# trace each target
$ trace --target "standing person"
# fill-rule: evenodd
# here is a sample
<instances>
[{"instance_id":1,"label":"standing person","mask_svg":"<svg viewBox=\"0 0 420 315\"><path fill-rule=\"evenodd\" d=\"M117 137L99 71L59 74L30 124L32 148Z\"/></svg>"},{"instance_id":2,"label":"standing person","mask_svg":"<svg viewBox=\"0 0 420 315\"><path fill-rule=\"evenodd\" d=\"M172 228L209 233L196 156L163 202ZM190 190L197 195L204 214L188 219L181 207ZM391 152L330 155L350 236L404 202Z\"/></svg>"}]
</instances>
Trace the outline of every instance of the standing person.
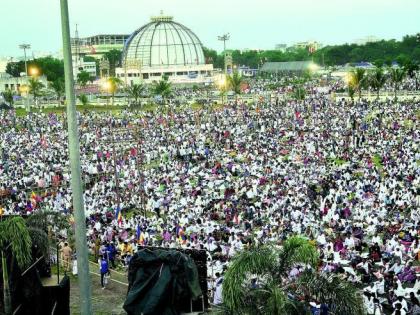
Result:
<instances>
[{"instance_id":1,"label":"standing person","mask_svg":"<svg viewBox=\"0 0 420 315\"><path fill-rule=\"evenodd\" d=\"M105 278L106 275L109 274L109 267L108 260L102 254L99 261L99 262L101 278L101 283L102 289L105 289L106 283L107 285L107 281Z\"/></svg>"},{"instance_id":2,"label":"standing person","mask_svg":"<svg viewBox=\"0 0 420 315\"><path fill-rule=\"evenodd\" d=\"M222 304L223 302L222 291L223 279L225 278L218 273L216 273L215 289L213 301L213 304L218 305Z\"/></svg>"},{"instance_id":3,"label":"standing person","mask_svg":"<svg viewBox=\"0 0 420 315\"><path fill-rule=\"evenodd\" d=\"M62 256L64 265L64 268L66 272L69 271L71 258L73 252L71 248L68 244L69 243L65 242L63 247L61 251L62 252Z\"/></svg>"}]
</instances>

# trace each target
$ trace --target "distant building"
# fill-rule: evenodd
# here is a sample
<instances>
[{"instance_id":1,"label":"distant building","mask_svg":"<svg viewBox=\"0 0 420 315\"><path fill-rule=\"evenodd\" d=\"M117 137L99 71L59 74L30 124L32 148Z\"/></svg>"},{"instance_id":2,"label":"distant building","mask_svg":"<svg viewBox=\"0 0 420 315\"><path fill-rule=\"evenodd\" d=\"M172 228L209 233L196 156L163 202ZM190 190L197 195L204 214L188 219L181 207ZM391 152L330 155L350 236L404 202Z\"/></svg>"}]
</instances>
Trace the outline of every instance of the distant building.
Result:
<instances>
[{"instance_id":1,"label":"distant building","mask_svg":"<svg viewBox=\"0 0 420 315\"><path fill-rule=\"evenodd\" d=\"M264 73L280 75L289 74L293 73L294 74L298 74L302 73L306 71L316 72L320 70L319 66L311 61L293 61L291 62L268 62L264 63L260 69L260 73Z\"/></svg>"},{"instance_id":2,"label":"distant building","mask_svg":"<svg viewBox=\"0 0 420 315\"><path fill-rule=\"evenodd\" d=\"M122 51L126 42L130 35L104 34L106 35L98 35L82 38L72 38L71 41L72 53L81 56L91 56L97 59L101 59L105 53L114 50L118 50Z\"/></svg>"},{"instance_id":3,"label":"distant building","mask_svg":"<svg viewBox=\"0 0 420 315\"><path fill-rule=\"evenodd\" d=\"M382 40L374 36L367 36L359 39L354 40L356 41L354 42L359 45L366 45L368 43L373 43Z\"/></svg>"},{"instance_id":4,"label":"distant building","mask_svg":"<svg viewBox=\"0 0 420 315\"><path fill-rule=\"evenodd\" d=\"M9 89L15 92L17 93L15 94L20 94L22 85L23 86L27 86L28 82L31 77L30 76L14 77L7 73L1 72L0 73L0 93L5 91ZM46 86L48 84L47 80L45 76L41 76L37 78Z\"/></svg>"},{"instance_id":5,"label":"distant building","mask_svg":"<svg viewBox=\"0 0 420 315\"><path fill-rule=\"evenodd\" d=\"M80 72L84 71L89 73L90 77L96 78L97 74L97 71L96 62L94 61L87 62L83 60L83 57L79 58L76 57L78 56L73 56L73 75L76 79L78 77L77 76Z\"/></svg>"},{"instance_id":6,"label":"distant building","mask_svg":"<svg viewBox=\"0 0 420 315\"><path fill-rule=\"evenodd\" d=\"M285 52L287 48L287 44L278 44L276 45L275 46L275 50L283 52Z\"/></svg>"},{"instance_id":7,"label":"distant building","mask_svg":"<svg viewBox=\"0 0 420 315\"><path fill-rule=\"evenodd\" d=\"M6 72L6 68L8 63L9 63L10 59L11 58L0 58L0 73L2 73Z\"/></svg>"},{"instance_id":8,"label":"distant building","mask_svg":"<svg viewBox=\"0 0 420 315\"><path fill-rule=\"evenodd\" d=\"M299 42L294 44L292 47L294 49L306 49L310 51L310 52L314 52L322 48L322 44L316 41L302 41L304 42Z\"/></svg>"},{"instance_id":9,"label":"distant building","mask_svg":"<svg viewBox=\"0 0 420 315\"><path fill-rule=\"evenodd\" d=\"M122 60L122 67L116 69L116 75L124 81L127 85L140 82L151 83L154 81L158 81L165 77L170 81L174 83L206 83L212 81L213 69L213 64L206 64L203 51L203 45L197 36L187 27L175 21L169 16L162 16L153 17L151 21L134 32L127 41L124 48Z\"/></svg>"}]
</instances>

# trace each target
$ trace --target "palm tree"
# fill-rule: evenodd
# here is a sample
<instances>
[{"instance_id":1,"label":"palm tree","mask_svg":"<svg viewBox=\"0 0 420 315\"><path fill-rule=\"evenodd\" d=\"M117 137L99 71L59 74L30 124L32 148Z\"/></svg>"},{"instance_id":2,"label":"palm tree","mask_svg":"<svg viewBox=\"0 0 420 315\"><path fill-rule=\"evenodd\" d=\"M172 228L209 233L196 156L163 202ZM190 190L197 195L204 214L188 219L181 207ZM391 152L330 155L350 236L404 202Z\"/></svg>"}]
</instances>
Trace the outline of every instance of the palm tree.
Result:
<instances>
[{"instance_id":1,"label":"palm tree","mask_svg":"<svg viewBox=\"0 0 420 315\"><path fill-rule=\"evenodd\" d=\"M3 93L2 91L2 95L4 99L9 105L13 105L14 101L14 97L15 93L10 89L6 89Z\"/></svg>"},{"instance_id":2,"label":"palm tree","mask_svg":"<svg viewBox=\"0 0 420 315\"><path fill-rule=\"evenodd\" d=\"M355 90L353 86L351 85L349 85L348 88L348 95L351 99L352 103L354 100Z\"/></svg>"},{"instance_id":3,"label":"palm tree","mask_svg":"<svg viewBox=\"0 0 420 315\"><path fill-rule=\"evenodd\" d=\"M114 102L115 94L118 90L122 84L122 80L120 78L116 77L109 77L107 81L109 86L108 85L108 89L112 96L112 105L114 105Z\"/></svg>"},{"instance_id":4,"label":"palm tree","mask_svg":"<svg viewBox=\"0 0 420 315\"><path fill-rule=\"evenodd\" d=\"M379 96L380 90L385 84L387 79L382 67L376 67L369 75L369 84L372 88L374 90L377 92L377 98L379 101Z\"/></svg>"},{"instance_id":5,"label":"palm tree","mask_svg":"<svg viewBox=\"0 0 420 315\"><path fill-rule=\"evenodd\" d=\"M56 95L58 100L60 101L61 97L64 95L65 89L64 80L61 78L59 78L51 82L50 83L50 89L51 87L54 91Z\"/></svg>"},{"instance_id":6,"label":"palm tree","mask_svg":"<svg viewBox=\"0 0 420 315\"><path fill-rule=\"evenodd\" d=\"M20 269L23 269L29 265L31 261L31 253L32 241L27 227L23 218L21 217L15 217L8 219L6 219L0 222L0 245L3 280L3 293L5 313L7 315L12 315L12 310L11 293L10 289L8 265L6 257L9 253L13 260L15 260ZM9 265L13 266L13 262Z\"/></svg>"},{"instance_id":7,"label":"palm tree","mask_svg":"<svg viewBox=\"0 0 420 315\"><path fill-rule=\"evenodd\" d=\"M232 90L235 94L235 105L237 105L238 101L238 95L240 95L242 93L241 86L243 82L244 82L242 76L238 73L240 72L235 71L232 75L227 76L228 85L231 91Z\"/></svg>"},{"instance_id":8,"label":"palm tree","mask_svg":"<svg viewBox=\"0 0 420 315\"><path fill-rule=\"evenodd\" d=\"M41 90L45 87L43 83L36 78L35 77L33 77L28 80L29 85L29 93L32 94L35 102L38 97L42 95L41 92Z\"/></svg>"},{"instance_id":9,"label":"palm tree","mask_svg":"<svg viewBox=\"0 0 420 315\"><path fill-rule=\"evenodd\" d=\"M394 100L397 101L397 91L400 84L404 79L406 74L404 69L400 68L390 68L390 78L392 83L394 87Z\"/></svg>"},{"instance_id":10,"label":"palm tree","mask_svg":"<svg viewBox=\"0 0 420 315\"><path fill-rule=\"evenodd\" d=\"M350 72L350 78L349 85L351 85L354 89L354 90L358 92L359 96L359 100L361 99L361 95L362 91L366 84L366 73L365 69L360 68L356 68Z\"/></svg>"},{"instance_id":11,"label":"palm tree","mask_svg":"<svg viewBox=\"0 0 420 315\"><path fill-rule=\"evenodd\" d=\"M157 82L155 82L152 88L152 94L156 96L161 96L164 102L165 103L166 103L166 99L170 97L172 93L172 85L169 81L167 77L163 77L163 79Z\"/></svg>"},{"instance_id":12,"label":"palm tree","mask_svg":"<svg viewBox=\"0 0 420 315\"><path fill-rule=\"evenodd\" d=\"M251 248L240 253L234 257L225 275L223 282L223 304L219 313L234 315L261 315L265 314L280 315L290 314L294 315L307 313L309 303L313 301L325 304L336 314L364 314L363 304L360 292L349 283L342 280L339 276L316 271L319 260L316 248L308 241L299 237L292 237L285 241L280 249L271 245ZM295 280L290 280L290 271L299 265L302 270ZM256 287L251 287L245 282L252 277L257 279Z\"/></svg>"},{"instance_id":13,"label":"palm tree","mask_svg":"<svg viewBox=\"0 0 420 315\"><path fill-rule=\"evenodd\" d=\"M145 91L145 86L142 84L134 84L130 86L126 88L126 90L129 96L129 97L134 99L134 105L138 106L138 101L144 93Z\"/></svg>"},{"instance_id":14,"label":"palm tree","mask_svg":"<svg viewBox=\"0 0 420 315\"><path fill-rule=\"evenodd\" d=\"M420 69L420 67L418 63L416 62L410 61L404 65L404 68L407 74L411 79L415 79L415 88L417 91L418 87L417 73Z\"/></svg>"}]
</instances>

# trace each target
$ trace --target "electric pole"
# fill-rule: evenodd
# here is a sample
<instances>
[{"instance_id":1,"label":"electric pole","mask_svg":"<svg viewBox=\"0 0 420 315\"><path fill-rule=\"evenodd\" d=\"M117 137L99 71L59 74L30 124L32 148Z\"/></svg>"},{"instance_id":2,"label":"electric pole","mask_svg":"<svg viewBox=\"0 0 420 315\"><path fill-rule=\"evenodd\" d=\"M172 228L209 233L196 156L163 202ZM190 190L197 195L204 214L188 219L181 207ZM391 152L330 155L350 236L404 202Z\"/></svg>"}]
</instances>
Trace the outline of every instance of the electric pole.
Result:
<instances>
[{"instance_id":1,"label":"electric pole","mask_svg":"<svg viewBox=\"0 0 420 315\"><path fill-rule=\"evenodd\" d=\"M61 15L65 79L65 84L67 104L68 140L68 145L71 169L71 183L73 206L75 221L75 234L77 257L78 277L81 303L80 307L82 315L88 315L92 314L91 299L91 280L89 272L89 265L86 236L86 225L81 175L80 154L80 149L77 117L76 113L73 72L72 63L72 54L71 50L69 21L68 4L67 0L60 0L61 8Z\"/></svg>"}]
</instances>

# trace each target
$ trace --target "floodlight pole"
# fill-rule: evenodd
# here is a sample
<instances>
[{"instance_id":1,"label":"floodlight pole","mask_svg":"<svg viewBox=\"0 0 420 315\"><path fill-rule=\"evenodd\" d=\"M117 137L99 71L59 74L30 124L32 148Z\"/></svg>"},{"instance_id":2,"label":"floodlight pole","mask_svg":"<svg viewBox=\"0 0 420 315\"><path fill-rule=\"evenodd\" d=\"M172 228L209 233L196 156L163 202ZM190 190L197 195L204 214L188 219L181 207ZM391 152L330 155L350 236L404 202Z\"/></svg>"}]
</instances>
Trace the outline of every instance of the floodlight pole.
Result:
<instances>
[{"instance_id":1,"label":"floodlight pole","mask_svg":"<svg viewBox=\"0 0 420 315\"><path fill-rule=\"evenodd\" d=\"M72 57L71 53L68 2L67 0L60 0L61 8L62 38L63 36L63 50L65 77L65 83L67 104L68 142L71 170L71 184L75 222L75 235L77 256L78 276L81 301L80 307L82 315L88 315L92 314L91 299L91 285L86 236L86 226L83 197L80 160L80 149L75 100L73 71L72 70Z\"/></svg>"},{"instance_id":2,"label":"floodlight pole","mask_svg":"<svg viewBox=\"0 0 420 315\"><path fill-rule=\"evenodd\" d=\"M223 41L224 49L223 54L224 52L224 67L225 73L227 73L226 56L226 40L227 42L230 38L230 34L228 33L221 36L218 36L218 40L221 41Z\"/></svg>"}]
</instances>

